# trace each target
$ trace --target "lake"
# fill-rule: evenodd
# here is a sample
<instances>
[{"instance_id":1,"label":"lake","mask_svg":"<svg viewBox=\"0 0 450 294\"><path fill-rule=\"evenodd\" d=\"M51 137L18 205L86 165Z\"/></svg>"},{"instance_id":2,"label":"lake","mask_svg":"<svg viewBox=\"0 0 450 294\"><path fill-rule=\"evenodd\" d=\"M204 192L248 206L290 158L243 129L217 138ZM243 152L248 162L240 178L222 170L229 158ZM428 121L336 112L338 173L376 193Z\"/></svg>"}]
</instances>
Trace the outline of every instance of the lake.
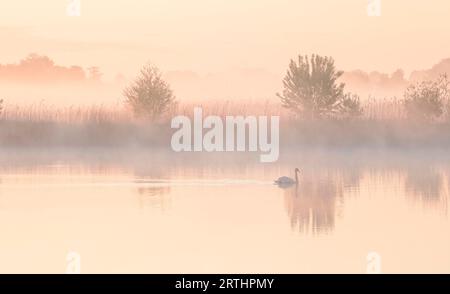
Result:
<instances>
[{"instance_id":1,"label":"lake","mask_svg":"<svg viewBox=\"0 0 450 294\"><path fill-rule=\"evenodd\" d=\"M450 232L449 209L450 159L446 152L390 152L386 153L348 152L306 152L282 157L278 163L260 164L256 156L241 158L233 155L185 156L170 154L111 152L46 152L42 153L12 151L1 156L0 164L0 273L65 273L75 253L82 273L365 273L374 268L384 273L450 273ZM294 177L294 167L300 167L300 184L284 189L273 184L273 180L283 175Z\"/></svg>"}]
</instances>

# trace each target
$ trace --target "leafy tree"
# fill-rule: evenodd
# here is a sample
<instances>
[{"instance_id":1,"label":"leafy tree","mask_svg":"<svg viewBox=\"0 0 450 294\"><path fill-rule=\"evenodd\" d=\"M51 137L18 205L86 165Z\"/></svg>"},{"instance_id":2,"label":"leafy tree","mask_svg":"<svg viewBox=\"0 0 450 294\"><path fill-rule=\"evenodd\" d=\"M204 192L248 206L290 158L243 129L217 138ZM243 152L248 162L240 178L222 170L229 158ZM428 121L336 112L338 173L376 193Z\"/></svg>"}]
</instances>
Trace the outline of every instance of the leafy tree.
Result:
<instances>
[{"instance_id":1,"label":"leafy tree","mask_svg":"<svg viewBox=\"0 0 450 294\"><path fill-rule=\"evenodd\" d=\"M450 82L445 74L434 80L427 80L410 85L406 90L404 94L405 101L404 102L406 113L409 118L420 120L432 120L438 118L443 114L445 105L450 100Z\"/></svg>"},{"instance_id":2,"label":"leafy tree","mask_svg":"<svg viewBox=\"0 0 450 294\"><path fill-rule=\"evenodd\" d=\"M311 57L299 55L297 61L291 60L285 77L283 80L283 93L277 95L281 100L283 106L290 109L298 114L308 118L320 118L337 114L348 114L357 115L361 110L359 100L356 95L350 94L344 94L344 90L345 84L336 82L343 73L342 71L337 71L335 67L333 58L316 55L312 55Z\"/></svg>"},{"instance_id":3,"label":"leafy tree","mask_svg":"<svg viewBox=\"0 0 450 294\"><path fill-rule=\"evenodd\" d=\"M40 68L47 68L47 69L52 67L55 66L54 61L49 58L49 57L41 55L34 53L30 53L25 59L21 60L20 65L23 67L28 67L37 69Z\"/></svg>"},{"instance_id":4,"label":"leafy tree","mask_svg":"<svg viewBox=\"0 0 450 294\"><path fill-rule=\"evenodd\" d=\"M124 90L124 95L126 98L126 103L130 106L136 117L146 118L152 120L156 119L170 108L175 102L175 98L172 91L167 83L162 78L159 69L154 66L148 64L140 70L140 74L132 84Z\"/></svg>"},{"instance_id":5,"label":"leafy tree","mask_svg":"<svg viewBox=\"0 0 450 294\"><path fill-rule=\"evenodd\" d=\"M348 94L345 94L340 104L339 103L339 108L338 112L343 116L348 118L352 118L357 117L363 114L363 110L360 103L360 97L356 94L350 93L346 93Z\"/></svg>"}]
</instances>

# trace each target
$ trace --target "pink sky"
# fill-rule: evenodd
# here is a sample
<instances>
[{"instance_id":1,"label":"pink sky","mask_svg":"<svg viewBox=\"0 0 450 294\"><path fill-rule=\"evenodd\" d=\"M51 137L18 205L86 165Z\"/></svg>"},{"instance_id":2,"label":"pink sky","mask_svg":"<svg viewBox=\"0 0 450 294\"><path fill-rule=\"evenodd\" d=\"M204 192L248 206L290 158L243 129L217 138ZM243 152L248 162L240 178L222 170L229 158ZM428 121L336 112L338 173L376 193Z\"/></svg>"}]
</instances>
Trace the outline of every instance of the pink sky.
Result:
<instances>
[{"instance_id":1,"label":"pink sky","mask_svg":"<svg viewBox=\"0 0 450 294\"><path fill-rule=\"evenodd\" d=\"M339 67L345 70L360 69L391 72L400 67L408 71L415 69L429 68L443 58L450 57L450 22L448 18L450 10L450 0L397 0L393 1L381 0L382 8L380 17L369 17L366 11L368 0L245 0L153 0L149 1L133 0L81 0L81 17L70 17L66 15L67 0L48 0L38 1L17 0L0 2L0 63L16 62L31 52L45 54L54 59L56 63L65 65L100 66L109 79L120 72L128 76L133 75L146 61L152 61L164 70L191 70L201 73L226 71L231 69L257 68L276 73L283 73L290 58L299 53L316 53L334 56Z\"/></svg>"}]
</instances>

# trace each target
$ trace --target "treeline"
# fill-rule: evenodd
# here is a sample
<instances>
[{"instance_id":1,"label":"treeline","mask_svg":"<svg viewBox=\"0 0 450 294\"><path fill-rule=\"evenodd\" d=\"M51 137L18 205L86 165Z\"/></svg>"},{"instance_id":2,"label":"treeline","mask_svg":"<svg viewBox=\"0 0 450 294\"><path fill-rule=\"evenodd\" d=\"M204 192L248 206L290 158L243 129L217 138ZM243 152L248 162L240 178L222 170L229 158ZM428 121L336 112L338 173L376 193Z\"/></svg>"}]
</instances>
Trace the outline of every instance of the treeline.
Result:
<instances>
[{"instance_id":1,"label":"treeline","mask_svg":"<svg viewBox=\"0 0 450 294\"><path fill-rule=\"evenodd\" d=\"M35 82L39 83L46 82L56 82L60 81L69 82L99 81L102 75L98 67L91 67L86 70L79 66L72 66L68 67L57 65L49 57L32 53L18 63L12 64L0 64L0 81L15 82Z\"/></svg>"},{"instance_id":2,"label":"treeline","mask_svg":"<svg viewBox=\"0 0 450 294\"><path fill-rule=\"evenodd\" d=\"M283 106L289 109L301 118L312 119L337 118L349 119L361 116L364 111L361 104L359 95L345 91L345 83L337 82L343 73L335 68L333 58L314 55L310 57L299 55L297 60L291 60L283 82L283 90L281 94L277 94ZM445 74L431 80L426 80L410 84L406 89L403 95L402 105L408 118L421 121L432 121L445 117L450 118L450 82Z\"/></svg>"},{"instance_id":3,"label":"treeline","mask_svg":"<svg viewBox=\"0 0 450 294\"><path fill-rule=\"evenodd\" d=\"M295 59L291 59L285 76L282 82L282 92L276 94L280 100L281 105L292 112L298 120L353 119L364 116L364 109L359 95L346 90L346 85L340 79L344 72L336 69L333 57L300 55ZM163 80L160 71L152 65L146 65L132 84L124 90L124 100L136 117L146 118L150 120L155 120L169 110L176 106L177 101L168 83ZM450 82L445 74L435 79L412 83L406 89L401 100L403 111L409 119L424 121L434 121L443 118L450 118Z\"/></svg>"}]
</instances>

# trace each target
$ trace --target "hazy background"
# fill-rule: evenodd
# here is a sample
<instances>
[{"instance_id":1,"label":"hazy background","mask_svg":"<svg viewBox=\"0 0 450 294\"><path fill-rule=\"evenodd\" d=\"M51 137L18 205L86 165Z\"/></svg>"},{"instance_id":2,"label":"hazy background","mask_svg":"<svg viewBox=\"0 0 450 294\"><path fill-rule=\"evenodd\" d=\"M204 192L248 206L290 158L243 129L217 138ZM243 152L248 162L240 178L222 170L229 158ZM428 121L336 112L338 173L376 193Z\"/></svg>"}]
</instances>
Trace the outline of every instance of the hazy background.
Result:
<instances>
[{"instance_id":1,"label":"hazy background","mask_svg":"<svg viewBox=\"0 0 450 294\"><path fill-rule=\"evenodd\" d=\"M434 120L406 120L403 96L404 88L412 81L437 78L441 73L450 73L450 2L446 0L382 0L381 17L367 16L367 0L245 0L155 0L81 0L81 17L66 16L67 0L28 1L22 0L0 0L0 100L4 100L0 120L0 272L59 273L66 271L69 251L82 255L82 273L212 273L301 273L366 272L369 252L380 253L383 273L450 273L450 222L449 218L450 182L450 98L445 101L445 112ZM170 128L170 118L179 114L192 116L193 104L205 101L203 115L280 115L280 159L273 163L259 163L260 152L173 152L170 143L174 130ZM299 114L284 108L274 93L282 91L282 80L291 58L312 53L333 57L337 68L345 71L346 91L357 92L363 101L364 111L361 117L324 120L299 119ZM139 119L125 108L122 90L149 60L160 68L180 103L157 120ZM280 176L293 177L295 166L301 170L298 184L283 190L272 182Z\"/></svg>"},{"instance_id":2,"label":"hazy background","mask_svg":"<svg viewBox=\"0 0 450 294\"><path fill-rule=\"evenodd\" d=\"M81 17L70 17L66 15L67 0L47 0L36 2L19 0L0 2L0 65L17 63L31 52L49 56L58 65L69 67L75 65L85 69L96 65L103 74L102 81L109 84L105 89L97 88L98 92L77 89L78 96L62 95L53 88L50 92L30 90L33 96L18 87L1 86L0 95L12 102L47 101L66 104L93 103L118 103L122 84L133 77L144 63L151 61L161 68L180 100L205 99L271 99L281 88L281 81L290 58L300 54L316 53L335 57L337 68L353 73L345 77L350 90L358 91L363 95L390 96L400 94L407 79L424 76L419 73L436 65L439 70L449 71L449 60L439 63L450 55L450 24L448 17L450 1L436 0L431 3L419 0L382 1L381 17L368 17L366 0L320 1L298 0L260 0L256 1L216 0L171 1L155 0L150 1L126 0L111 1L99 0L81 1Z\"/></svg>"}]
</instances>

